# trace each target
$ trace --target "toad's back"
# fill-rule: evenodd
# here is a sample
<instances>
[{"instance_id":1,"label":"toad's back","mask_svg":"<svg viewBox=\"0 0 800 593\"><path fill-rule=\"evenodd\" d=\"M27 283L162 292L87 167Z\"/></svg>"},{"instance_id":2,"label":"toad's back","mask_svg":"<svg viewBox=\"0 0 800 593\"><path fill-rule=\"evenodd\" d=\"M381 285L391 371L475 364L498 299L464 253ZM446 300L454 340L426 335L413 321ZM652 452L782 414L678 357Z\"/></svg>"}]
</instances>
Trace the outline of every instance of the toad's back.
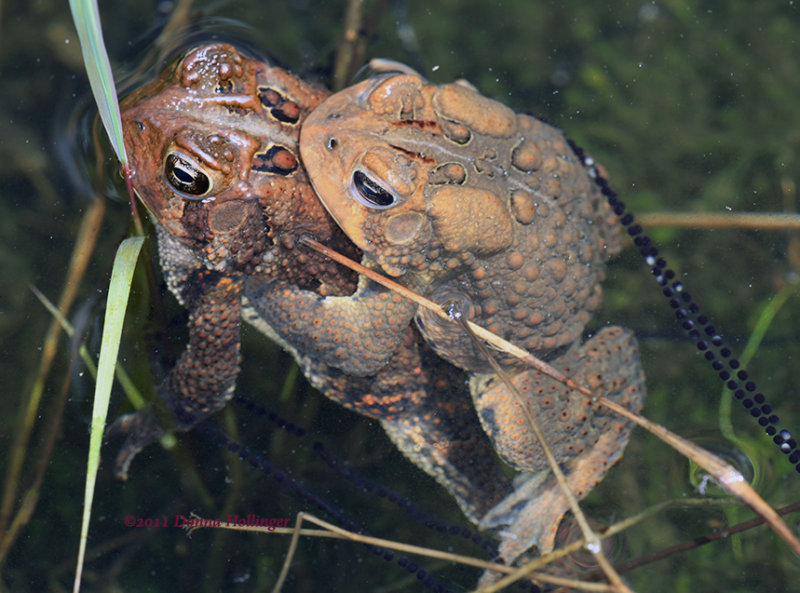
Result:
<instances>
[{"instance_id":1,"label":"toad's back","mask_svg":"<svg viewBox=\"0 0 800 593\"><path fill-rule=\"evenodd\" d=\"M546 358L576 341L593 312L599 307L606 260L620 249L620 227L591 176L559 130L531 116L519 114L498 102L482 96L466 83L431 86L415 74L404 73L374 78L331 96L309 116L301 132L301 153L311 179L323 202L351 239L384 271L440 303L457 300L476 322ZM486 364L460 329L424 311L416 316L423 332L440 353L462 367L483 370Z\"/></svg>"}]
</instances>

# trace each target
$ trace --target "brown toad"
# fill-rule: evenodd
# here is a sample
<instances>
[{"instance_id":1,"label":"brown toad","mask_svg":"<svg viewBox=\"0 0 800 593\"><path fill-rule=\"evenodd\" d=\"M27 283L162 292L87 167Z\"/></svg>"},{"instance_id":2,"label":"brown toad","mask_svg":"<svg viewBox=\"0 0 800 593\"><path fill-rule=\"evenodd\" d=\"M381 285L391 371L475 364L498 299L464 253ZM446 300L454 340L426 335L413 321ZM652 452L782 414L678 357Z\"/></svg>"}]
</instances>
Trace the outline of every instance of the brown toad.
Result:
<instances>
[{"instance_id":1,"label":"brown toad","mask_svg":"<svg viewBox=\"0 0 800 593\"><path fill-rule=\"evenodd\" d=\"M522 347L633 410L641 408L644 380L633 335L619 328L606 328L581 346L581 335L592 313L600 306L606 261L621 249L621 231L617 220L586 167L558 130L531 116L519 114L462 83L434 86L407 70L370 79L329 97L308 116L301 133L301 156L321 200L354 243L364 251L364 261L441 304L455 303L468 318ZM626 445L632 425L597 407L588 399L533 371L520 369L513 379L542 424L551 447L568 472L573 492L582 497L600 481ZM507 389L490 371L487 361L460 326L443 320L426 310L412 312L423 335L441 356L474 373L471 383L473 398L482 422L501 456L515 468L529 472L548 471L543 451ZM528 503L520 502L520 491L483 523L486 527L515 522L505 556L508 560L532 543L549 549L558 521L568 506L551 478L529 476ZM540 518L520 521L503 516L511 509L520 510L518 503L536 511ZM519 369L519 363L507 357L502 362Z\"/></svg>"},{"instance_id":2,"label":"brown toad","mask_svg":"<svg viewBox=\"0 0 800 593\"><path fill-rule=\"evenodd\" d=\"M161 265L169 288L190 312L188 345L158 391L180 428L187 429L224 406L233 393L239 369L239 325L242 318L289 349L312 384L334 400L358 412L380 420L392 440L412 460L452 492L467 515L476 522L510 490L472 408L463 374L430 351L407 322L392 325L392 343L381 364L371 364L368 372L354 373L363 360L349 364L349 351L322 362L315 349L324 340L313 331L302 337L273 328L261 305L261 300L289 289L300 298L345 309L349 303L371 288L337 265L298 244L300 236L310 236L359 260L360 254L318 202L297 156L299 124L328 93L310 86L283 70L244 56L228 44L212 44L195 49L168 66L158 79L129 95L121 104L126 145L134 172L133 185L157 225ZM118 472L124 476L134 455L163 432L151 409L121 418L115 428L129 435L118 459ZM284 300L273 306L281 313L313 322L300 300ZM390 312L396 299L386 294L384 311Z\"/></svg>"}]
</instances>

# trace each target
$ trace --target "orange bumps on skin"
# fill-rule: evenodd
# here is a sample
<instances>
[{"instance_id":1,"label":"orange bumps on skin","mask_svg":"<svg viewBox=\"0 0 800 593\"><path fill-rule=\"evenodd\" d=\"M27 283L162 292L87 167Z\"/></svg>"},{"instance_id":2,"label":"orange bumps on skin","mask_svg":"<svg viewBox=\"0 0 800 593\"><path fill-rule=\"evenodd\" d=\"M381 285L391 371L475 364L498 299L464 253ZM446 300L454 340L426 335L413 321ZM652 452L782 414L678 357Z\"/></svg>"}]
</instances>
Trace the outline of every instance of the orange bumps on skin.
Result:
<instances>
[{"instance_id":1,"label":"orange bumps on skin","mask_svg":"<svg viewBox=\"0 0 800 593\"><path fill-rule=\"evenodd\" d=\"M422 96L422 84L419 77L411 75L399 75L388 79L376 87L369 97L369 103L372 111L379 114L386 114L401 118L406 114L410 114L424 106L424 100Z\"/></svg>"},{"instance_id":2,"label":"orange bumps on skin","mask_svg":"<svg viewBox=\"0 0 800 593\"><path fill-rule=\"evenodd\" d=\"M429 176L428 183L433 185L446 184L451 184L460 185L466 180L467 174L464 166L458 163L446 163L435 168Z\"/></svg>"},{"instance_id":3,"label":"orange bumps on skin","mask_svg":"<svg viewBox=\"0 0 800 593\"><path fill-rule=\"evenodd\" d=\"M548 271L551 277L557 282L561 282L565 277L567 273L567 264L563 260L557 259L551 259L548 263Z\"/></svg>"},{"instance_id":4,"label":"orange bumps on skin","mask_svg":"<svg viewBox=\"0 0 800 593\"><path fill-rule=\"evenodd\" d=\"M543 161L541 151L537 143L531 140L525 139L513 149L511 161L514 166L524 172L529 172L537 169L541 167Z\"/></svg>"},{"instance_id":5,"label":"orange bumps on skin","mask_svg":"<svg viewBox=\"0 0 800 593\"><path fill-rule=\"evenodd\" d=\"M516 189L511 192L510 200L511 210L515 218L520 224L527 225L533 222L536 216L536 207L530 192L520 189Z\"/></svg>"},{"instance_id":6,"label":"orange bumps on skin","mask_svg":"<svg viewBox=\"0 0 800 593\"><path fill-rule=\"evenodd\" d=\"M508 137L513 133L516 127L516 115L510 108L498 102L482 96L474 91L459 85L442 85L433 96L432 103L437 113L446 119L463 124L478 133L498 137Z\"/></svg>"},{"instance_id":7,"label":"orange bumps on skin","mask_svg":"<svg viewBox=\"0 0 800 593\"><path fill-rule=\"evenodd\" d=\"M512 269L518 269L523 265L524 261L522 254L516 251L508 253L507 260L508 266Z\"/></svg>"}]
</instances>

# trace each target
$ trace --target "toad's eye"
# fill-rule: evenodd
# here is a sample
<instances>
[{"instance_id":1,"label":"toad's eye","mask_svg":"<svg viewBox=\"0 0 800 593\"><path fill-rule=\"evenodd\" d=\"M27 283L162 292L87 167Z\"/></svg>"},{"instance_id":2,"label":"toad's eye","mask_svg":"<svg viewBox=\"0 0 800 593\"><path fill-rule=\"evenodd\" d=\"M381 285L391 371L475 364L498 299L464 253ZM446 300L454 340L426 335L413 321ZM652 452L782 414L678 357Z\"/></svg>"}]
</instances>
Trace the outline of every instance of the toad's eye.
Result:
<instances>
[{"instance_id":1,"label":"toad's eye","mask_svg":"<svg viewBox=\"0 0 800 593\"><path fill-rule=\"evenodd\" d=\"M198 199L207 194L211 187L211 180L192 159L178 152L170 152L165 160L164 169L164 176L166 181L175 192L188 199Z\"/></svg>"},{"instance_id":2,"label":"toad's eye","mask_svg":"<svg viewBox=\"0 0 800 593\"><path fill-rule=\"evenodd\" d=\"M397 201L396 197L360 170L356 170L353 175L352 184L355 190L357 199L367 207L378 209L385 209L396 205Z\"/></svg>"}]
</instances>

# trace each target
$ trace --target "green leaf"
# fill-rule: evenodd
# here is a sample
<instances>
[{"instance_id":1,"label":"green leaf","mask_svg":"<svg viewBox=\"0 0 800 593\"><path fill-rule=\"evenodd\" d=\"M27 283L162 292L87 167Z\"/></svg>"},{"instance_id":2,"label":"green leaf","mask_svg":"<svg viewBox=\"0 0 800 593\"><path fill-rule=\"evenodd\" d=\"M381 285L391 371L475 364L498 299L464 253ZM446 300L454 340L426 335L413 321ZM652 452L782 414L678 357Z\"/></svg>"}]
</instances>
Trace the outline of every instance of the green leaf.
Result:
<instances>
[{"instance_id":1,"label":"green leaf","mask_svg":"<svg viewBox=\"0 0 800 593\"><path fill-rule=\"evenodd\" d=\"M124 240L117 250L110 283L97 375L87 467L83 512L78 560L73 591L79 593L83 561L85 554L92 503L100 457L100 448L106 420L117 357L133 273L145 237L133 237Z\"/></svg>"},{"instance_id":2,"label":"green leaf","mask_svg":"<svg viewBox=\"0 0 800 593\"><path fill-rule=\"evenodd\" d=\"M123 140L121 120L115 85L107 53L105 48L97 3L93 0L70 0L70 6L81 47L84 61L92 90L104 126L119 160L123 166L128 163Z\"/></svg>"}]
</instances>

